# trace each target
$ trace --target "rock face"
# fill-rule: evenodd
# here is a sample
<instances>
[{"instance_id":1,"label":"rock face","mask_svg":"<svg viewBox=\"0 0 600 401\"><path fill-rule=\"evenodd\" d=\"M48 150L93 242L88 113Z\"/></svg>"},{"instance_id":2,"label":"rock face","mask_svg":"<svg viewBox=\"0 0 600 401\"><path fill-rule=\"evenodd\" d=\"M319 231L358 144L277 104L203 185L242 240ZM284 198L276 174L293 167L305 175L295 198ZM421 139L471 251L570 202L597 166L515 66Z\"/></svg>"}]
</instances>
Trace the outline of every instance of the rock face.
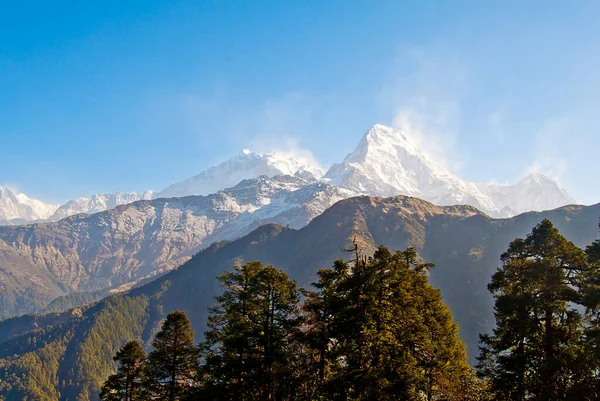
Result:
<instances>
[{"instance_id":1,"label":"rock face","mask_svg":"<svg viewBox=\"0 0 600 401\"><path fill-rule=\"evenodd\" d=\"M54 298L76 291L94 291L122 285L130 285L163 273L183 263L199 250L214 242L241 237L261 224L274 222L296 228L301 228L337 201L352 196L349 191L318 182L309 182L299 177L281 176L271 178L263 176L252 180L245 180L233 188L207 196L193 196L180 198L143 200L91 215L75 215L58 222L0 228L0 315L17 314L39 311Z\"/></svg>"},{"instance_id":2,"label":"rock face","mask_svg":"<svg viewBox=\"0 0 600 401\"><path fill-rule=\"evenodd\" d=\"M96 400L99 385L113 371L112 356L126 342L134 339L148 345L166 313L178 309L188 314L199 339L205 328L208 308L221 289L215 278L233 265L256 260L282 268L304 287L314 280L318 269L330 266L335 259L349 257L339 249L356 237L363 252L369 255L380 243L397 250L413 245L425 260L436 264L430 275L431 283L440 289L460 326L461 336L466 343L472 362L477 353L478 334L490 330L493 325L493 301L486 288L492 274L499 264L500 255L514 238L524 236L544 218L549 218L565 236L579 246L584 246L596 239L596 223L600 210L600 204L592 206L569 206L540 213L527 213L508 219L493 219L468 205L441 207L419 199L401 196L386 198L360 196L340 201L299 230L272 224L264 225L238 240L213 245L200 252L178 269L126 293L112 296L94 304L56 315L30 316L0 322L0 377L6 377L6 384L16 390L10 392L0 385L0 396L12 401L24 399L29 386L42 382L47 384L46 392L57 394L56 399ZM159 208L155 200L136 203L154 207ZM144 235L152 235L153 226L147 228ZM126 210L124 205L115 210Z\"/></svg>"},{"instance_id":3,"label":"rock face","mask_svg":"<svg viewBox=\"0 0 600 401\"><path fill-rule=\"evenodd\" d=\"M343 162L332 166L324 177L327 182L372 196L386 196L405 195L418 197L439 205L469 204L494 217L509 217L522 212L548 210L575 202L556 181L539 173L530 175L515 185L477 184L462 180L429 158L411 142L407 136L400 131L380 125L374 125L363 137L357 148L345 158Z\"/></svg>"}]
</instances>

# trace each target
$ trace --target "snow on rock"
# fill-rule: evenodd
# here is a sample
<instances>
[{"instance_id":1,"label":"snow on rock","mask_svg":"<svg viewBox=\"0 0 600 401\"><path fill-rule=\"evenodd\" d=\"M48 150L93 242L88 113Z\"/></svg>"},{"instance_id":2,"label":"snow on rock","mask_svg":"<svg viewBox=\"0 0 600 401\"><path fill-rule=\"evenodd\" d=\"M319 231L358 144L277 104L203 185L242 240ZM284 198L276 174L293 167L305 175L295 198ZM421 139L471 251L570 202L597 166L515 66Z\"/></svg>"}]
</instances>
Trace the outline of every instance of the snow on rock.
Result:
<instances>
[{"instance_id":1,"label":"snow on rock","mask_svg":"<svg viewBox=\"0 0 600 401\"><path fill-rule=\"evenodd\" d=\"M111 209L119 205L131 203L140 200L147 200L152 198L153 191L147 191L141 194L133 193L124 193L120 192L104 194L96 194L90 197L80 197L72 200L62 205L50 216L50 220L56 221L72 215L83 213L87 214L91 214L106 210Z\"/></svg>"},{"instance_id":2,"label":"snow on rock","mask_svg":"<svg viewBox=\"0 0 600 401\"><path fill-rule=\"evenodd\" d=\"M31 199L24 194L18 193L7 187L0 187L0 224L11 224L28 222L36 220L41 220L49 218L54 212L59 205L48 204L35 199Z\"/></svg>"},{"instance_id":3,"label":"snow on rock","mask_svg":"<svg viewBox=\"0 0 600 401\"><path fill-rule=\"evenodd\" d=\"M573 204L576 202L557 181L540 173L532 173L515 184L497 184L493 183L485 184L478 184L480 191L494 200L496 207L500 209L500 216L510 216L530 211L540 211L552 209L569 204Z\"/></svg>"},{"instance_id":4,"label":"snow on rock","mask_svg":"<svg viewBox=\"0 0 600 401\"><path fill-rule=\"evenodd\" d=\"M356 149L339 164L334 164L325 174L319 169L284 153L271 153L261 154L245 149L238 155L191 178L174 184L159 192L98 194L74 199L59 207L34 200L0 186L0 224L20 224L34 221L57 220L79 213L92 214L141 200L164 198L178 198L195 195L214 195L210 213L234 213L236 223L223 222L219 223L205 217L197 219L191 217L210 212L197 210L176 212L172 219L166 211L164 224L181 224L181 219L188 224L208 230L206 236L213 236L212 232L222 230L223 235L217 235L214 240L235 237L256 224L273 221L299 228L338 200L361 194L380 196L408 195L426 200L440 206L455 205L471 205L494 217L509 217L522 212L552 209L575 202L557 181L538 173L530 175L513 185L481 184L464 181L426 155L403 132L381 125L375 125L366 132Z\"/></svg>"},{"instance_id":5,"label":"snow on rock","mask_svg":"<svg viewBox=\"0 0 600 401\"><path fill-rule=\"evenodd\" d=\"M174 184L155 194L155 198L179 197L193 195L207 195L226 188L232 187L246 179L252 179L263 175L269 177L280 175L296 176L308 180L318 180L324 173L318 168L302 162L284 153L273 153L261 154L244 149L240 154L222 163L212 167L189 179Z\"/></svg>"},{"instance_id":6,"label":"snow on rock","mask_svg":"<svg viewBox=\"0 0 600 401\"><path fill-rule=\"evenodd\" d=\"M557 182L548 177L538 174L527 177L515 185L479 184L464 181L425 155L421 150L417 148L403 132L381 125L374 125L363 137L357 148L345 158L343 162L332 166L323 178L326 182L346 188L356 192L374 196L384 196L405 195L417 197L439 205L469 204L495 217L508 217L518 213L534 210L545 210L562 206L574 201Z\"/></svg>"}]
</instances>

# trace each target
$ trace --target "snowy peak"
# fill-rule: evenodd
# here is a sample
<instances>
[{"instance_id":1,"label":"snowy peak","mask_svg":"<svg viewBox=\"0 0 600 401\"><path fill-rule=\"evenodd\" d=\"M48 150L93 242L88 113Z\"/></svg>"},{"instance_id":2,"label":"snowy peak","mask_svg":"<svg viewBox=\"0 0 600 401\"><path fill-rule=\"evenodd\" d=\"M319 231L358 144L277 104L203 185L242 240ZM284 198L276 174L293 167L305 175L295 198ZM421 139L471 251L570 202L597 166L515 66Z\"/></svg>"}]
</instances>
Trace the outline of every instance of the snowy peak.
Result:
<instances>
[{"instance_id":1,"label":"snowy peak","mask_svg":"<svg viewBox=\"0 0 600 401\"><path fill-rule=\"evenodd\" d=\"M548 210L576 202L556 180L540 173L532 173L525 177L515 184L478 184L479 190L494 200L497 208L504 211L501 216L509 216L534 210L538 211Z\"/></svg>"},{"instance_id":2,"label":"snowy peak","mask_svg":"<svg viewBox=\"0 0 600 401\"><path fill-rule=\"evenodd\" d=\"M333 165L323 178L329 182L360 193L375 196L383 196L406 195L418 197L438 205L468 204L476 207L494 217L508 217L520 213L534 210L538 211L552 209L574 202L557 181L538 173L530 174L515 185L478 184L462 180L424 154L403 132L381 125L375 125L366 132L358 146L352 153L348 154L342 163Z\"/></svg>"},{"instance_id":3,"label":"snowy peak","mask_svg":"<svg viewBox=\"0 0 600 401\"><path fill-rule=\"evenodd\" d=\"M558 181L541 173L537 172L533 172L528 175L519 181L516 185L521 186L533 187L544 188L559 190L566 193Z\"/></svg>"},{"instance_id":4,"label":"snowy peak","mask_svg":"<svg viewBox=\"0 0 600 401\"><path fill-rule=\"evenodd\" d=\"M403 132L383 125L376 125L366 132L358 146L352 153L348 154L342 163L333 165L325 177L329 182L371 195L380 196L392 196L400 194L427 198L428 193L432 188L440 185L440 180L458 183L458 178L426 156L421 150L417 148Z\"/></svg>"},{"instance_id":5,"label":"snowy peak","mask_svg":"<svg viewBox=\"0 0 600 401\"><path fill-rule=\"evenodd\" d=\"M413 145L405 134L398 130L378 124L376 124L364 134L362 139L357 148L344 159L344 162L351 162L366 161L379 154L383 153L397 158L406 155L418 155L421 159L426 160L425 155Z\"/></svg>"},{"instance_id":6,"label":"snowy peak","mask_svg":"<svg viewBox=\"0 0 600 401\"><path fill-rule=\"evenodd\" d=\"M440 206L459 205L471 205L494 217L509 217L522 212L552 209L575 202L558 182L540 173L531 174L515 184L508 185L475 183L463 180L425 154L405 132L378 124L367 130L356 148L339 163L332 166L325 175L317 166L284 152L258 153L244 148L239 154L188 179L174 184L157 193L149 191L142 194L126 193L101 194L74 199L61 206L49 205L0 186L0 224L17 224L34 221L57 220L79 213L91 214L143 199L166 198L216 194L227 197L245 214L261 209L261 219L284 210L297 210L298 198L313 205L308 199L313 195L319 197L318 205L329 205L331 200L362 194L387 197L405 195L420 198ZM312 216L323 207L309 206ZM291 221L307 221L304 217L300 220L290 217ZM275 193L287 194L279 196Z\"/></svg>"},{"instance_id":7,"label":"snowy peak","mask_svg":"<svg viewBox=\"0 0 600 401\"><path fill-rule=\"evenodd\" d=\"M114 208L119 205L131 203L140 200L147 200L152 199L153 191L147 191L141 194L133 193L124 193L120 192L104 194L96 194L89 197L80 197L72 200L60 206L49 219L56 221L72 215L83 213L87 214L91 214Z\"/></svg>"},{"instance_id":8,"label":"snowy peak","mask_svg":"<svg viewBox=\"0 0 600 401\"><path fill-rule=\"evenodd\" d=\"M234 186L243 180L255 178L261 176L273 177L279 175L297 176L307 180L315 181L321 177L323 173L320 169L307 163L302 162L291 156L284 153L273 153L261 154L244 149L240 154L222 163L212 167L191 178L174 184L155 194L156 198L179 197L194 195L207 195Z\"/></svg>"},{"instance_id":9,"label":"snowy peak","mask_svg":"<svg viewBox=\"0 0 600 401\"><path fill-rule=\"evenodd\" d=\"M44 203L38 200L31 199L24 194L18 193L7 187L0 187L0 223L19 223L32 221L42 219L47 219L56 210L58 206Z\"/></svg>"}]
</instances>

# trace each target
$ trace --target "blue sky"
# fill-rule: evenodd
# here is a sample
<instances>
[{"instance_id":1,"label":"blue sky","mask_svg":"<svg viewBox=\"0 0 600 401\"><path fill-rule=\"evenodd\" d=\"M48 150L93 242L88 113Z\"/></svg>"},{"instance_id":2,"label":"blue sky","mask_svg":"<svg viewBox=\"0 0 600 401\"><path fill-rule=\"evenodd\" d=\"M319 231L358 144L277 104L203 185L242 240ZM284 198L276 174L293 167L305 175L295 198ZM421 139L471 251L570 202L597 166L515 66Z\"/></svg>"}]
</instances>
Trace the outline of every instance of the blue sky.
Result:
<instances>
[{"instance_id":1,"label":"blue sky","mask_svg":"<svg viewBox=\"0 0 600 401\"><path fill-rule=\"evenodd\" d=\"M98 192L159 190L174 181L184 179L247 148L262 151L283 149L314 158L325 167L341 159L356 146L365 130L377 122L406 129L429 153L466 180L511 182L536 169L558 178L579 202L599 203L598 166L600 103L600 3L552 1L221 1L175 2L143 1L65 2L4 2L0 7L0 185L8 185L43 201L58 202Z\"/></svg>"}]
</instances>

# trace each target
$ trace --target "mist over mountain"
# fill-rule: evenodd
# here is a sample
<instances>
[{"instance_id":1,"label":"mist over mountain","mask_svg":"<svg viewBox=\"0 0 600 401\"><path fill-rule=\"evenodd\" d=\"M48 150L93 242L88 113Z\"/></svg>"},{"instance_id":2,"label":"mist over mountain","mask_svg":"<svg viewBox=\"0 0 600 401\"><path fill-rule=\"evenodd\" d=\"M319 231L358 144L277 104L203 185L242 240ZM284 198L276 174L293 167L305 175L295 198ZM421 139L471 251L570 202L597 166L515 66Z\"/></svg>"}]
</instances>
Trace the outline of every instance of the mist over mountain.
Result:
<instances>
[{"instance_id":1,"label":"mist over mountain","mask_svg":"<svg viewBox=\"0 0 600 401\"><path fill-rule=\"evenodd\" d=\"M574 202L557 182L541 174L532 174L514 185L478 184L464 181L429 158L401 131L375 124L363 137L356 149L326 172L281 153L260 154L246 151L189 179L172 185L159 192L102 194L74 199L61 206L47 205L6 188L0 189L0 221L17 227L0 227L0 273L4 290L0 294L0 316L42 311L54 299L72 294L123 289L165 273L187 260L191 255L215 242L239 238L263 224L276 223L300 229L336 202L358 195L383 196L409 195L440 205L470 205L492 217L506 217L533 210L548 210ZM54 222L18 225L32 222Z\"/></svg>"}]
</instances>

